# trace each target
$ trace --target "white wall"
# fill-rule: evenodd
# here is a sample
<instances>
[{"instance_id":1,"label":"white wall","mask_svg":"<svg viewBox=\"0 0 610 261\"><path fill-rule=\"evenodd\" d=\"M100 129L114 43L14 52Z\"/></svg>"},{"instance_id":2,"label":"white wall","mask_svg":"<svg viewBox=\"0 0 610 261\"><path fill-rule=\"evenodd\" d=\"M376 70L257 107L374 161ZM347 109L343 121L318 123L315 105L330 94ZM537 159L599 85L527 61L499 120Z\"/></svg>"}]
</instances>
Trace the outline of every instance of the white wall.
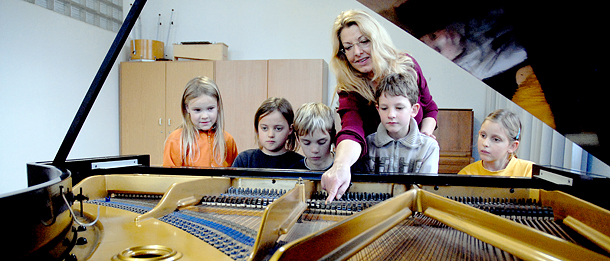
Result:
<instances>
[{"instance_id":1,"label":"white wall","mask_svg":"<svg viewBox=\"0 0 610 261\"><path fill-rule=\"evenodd\" d=\"M31 162L53 160L83 98L90 85L116 34L20 0L1 0L0 5L0 48L3 60L0 64L0 119L4 127L0 132L0 194L27 187L26 163ZM114 155L119 153L118 96L118 71L115 67L109 76L68 158L77 158Z\"/></svg>"},{"instance_id":2,"label":"white wall","mask_svg":"<svg viewBox=\"0 0 610 261\"><path fill-rule=\"evenodd\" d=\"M233 1L229 4L225 1L157 1L151 0L146 5L141 16L141 31L134 32L145 38L155 39L157 35L159 17L161 13L162 26L160 32L162 42L167 39L170 18L173 10L173 25L166 50L166 57L172 58L172 43L187 41L200 41L223 42L229 46L229 60L284 59L324 58L328 63L332 54L331 41L331 28L335 18L342 10L357 9L367 10L379 20L390 33L397 47L411 53L418 60L430 85L432 94L436 102L445 108L473 108L477 111L482 111L484 104L486 86L407 33L354 0L312 1L285 1L279 0L257 1ZM333 75L329 73L329 86L334 87L336 82ZM134 1L124 0L124 6L128 7ZM481 103L475 106L471 105L473 100ZM333 97L331 88L329 97Z\"/></svg>"},{"instance_id":3,"label":"white wall","mask_svg":"<svg viewBox=\"0 0 610 261\"><path fill-rule=\"evenodd\" d=\"M1 0L0 5L0 48L5 56L0 66L0 106L2 122L7 123L0 133L3 138L0 148L0 194L26 187L26 163L53 159L87 90L114 38L114 33L53 12L20 0ZM331 55L331 29L334 19L341 11L351 9L368 9L355 0L312 0L306 1L260 0L207 1L193 0L171 1L149 0L141 16L142 38L155 39L157 34L159 13L162 19L161 40L165 42L172 8L174 25L171 30L170 43L185 41L202 41L225 42L229 47L229 60L278 59L324 59L328 62ZM433 98L441 108L472 108L475 112L475 126L479 126L486 113L486 86L446 59L375 13L369 10L388 30L398 48L410 52L419 62L429 83ZM115 65L104 86L68 158L96 157L119 154L118 83L118 65ZM329 78L329 98L336 82L331 72ZM128 14L130 0L124 0L124 15ZM127 60L128 44L118 62ZM165 49L170 58L172 47Z\"/></svg>"}]
</instances>

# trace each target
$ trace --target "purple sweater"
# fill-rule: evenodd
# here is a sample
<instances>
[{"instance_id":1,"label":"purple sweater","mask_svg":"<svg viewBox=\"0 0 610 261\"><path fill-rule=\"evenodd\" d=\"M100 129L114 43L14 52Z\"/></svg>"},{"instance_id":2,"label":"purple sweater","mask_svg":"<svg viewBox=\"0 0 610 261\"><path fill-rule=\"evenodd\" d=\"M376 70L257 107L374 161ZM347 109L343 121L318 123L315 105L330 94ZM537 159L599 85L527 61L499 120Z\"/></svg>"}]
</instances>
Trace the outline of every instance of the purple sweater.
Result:
<instances>
[{"instance_id":1,"label":"purple sweater","mask_svg":"<svg viewBox=\"0 0 610 261\"><path fill-rule=\"evenodd\" d=\"M369 104L367 100L359 94L355 92L351 92L339 91L339 103L338 112L341 118L342 129L337 134L337 145L343 140L352 140L357 142L361 145L362 149L361 157L367 153L366 138L369 134L376 132L377 128L381 121L374 104ZM405 54L413 59L417 75L417 79L419 90L419 96L418 103L422 106L418 113L414 118L420 127L422 119L428 117L436 119L438 112L438 108L436 104L433 100L428 88L426 80L420 67L416 60L408 54Z\"/></svg>"}]
</instances>

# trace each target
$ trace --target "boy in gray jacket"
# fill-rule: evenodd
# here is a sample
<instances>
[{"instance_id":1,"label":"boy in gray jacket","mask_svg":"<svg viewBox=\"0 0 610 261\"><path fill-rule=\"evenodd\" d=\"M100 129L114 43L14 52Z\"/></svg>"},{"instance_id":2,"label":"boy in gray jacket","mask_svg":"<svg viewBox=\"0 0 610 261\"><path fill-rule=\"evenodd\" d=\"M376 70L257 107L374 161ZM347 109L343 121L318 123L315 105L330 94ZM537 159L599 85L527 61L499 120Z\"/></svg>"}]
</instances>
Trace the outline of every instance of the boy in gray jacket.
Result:
<instances>
[{"instance_id":1,"label":"boy in gray jacket","mask_svg":"<svg viewBox=\"0 0 610 261\"><path fill-rule=\"evenodd\" d=\"M381 121L376 132L367 137L368 154L365 162L369 171L377 173L385 173L389 174L398 173L437 173L439 161L439 146L437 141L432 137L420 133L416 121L412 118L418 113L420 106L417 102L419 95L415 75L407 74L390 74L380 82L375 92L376 105Z\"/></svg>"}]
</instances>

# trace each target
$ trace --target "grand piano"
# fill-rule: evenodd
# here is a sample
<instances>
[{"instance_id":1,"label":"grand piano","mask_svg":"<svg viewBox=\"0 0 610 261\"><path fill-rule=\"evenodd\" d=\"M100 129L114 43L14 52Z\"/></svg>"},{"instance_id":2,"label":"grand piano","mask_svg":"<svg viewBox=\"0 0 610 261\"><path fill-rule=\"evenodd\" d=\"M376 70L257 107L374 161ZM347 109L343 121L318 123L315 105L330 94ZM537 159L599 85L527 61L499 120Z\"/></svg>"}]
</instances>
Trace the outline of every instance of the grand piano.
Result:
<instances>
[{"instance_id":1,"label":"grand piano","mask_svg":"<svg viewBox=\"0 0 610 261\"><path fill-rule=\"evenodd\" d=\"M288 170L221 168L174 168L150 167L148 155L125 156L71 160L58 167L49 161L28 164L29 187L27 191L2 198L2 204L10 209L23 209L23 202L30 202L30 207L20 211L19 217L3 215L6 222L20 228L9 242L9 257L26 260L269 260L353 259L358 260L455 260L610 260L610 233L608 204L600 194L609 183L608 178L587 176L560 169L535 165L533 179L432 174L426 175L354 174L352 185L342 200L325 204L325 192L320 189L320 172ZM80 181L72 187L73 180Z\"/></svg>"},{"instance_id":2,"label":"grand piano","mask_svg":"<svg viewBox=\"0 0 610 261\"><path fill-rule=\"evenodd\" d=\"M28 189L3 195L0 202L7 210L17 210L16 214L2 216L2 222L14 228L5 244L8 260L326 260L610 260L610 205L603 194L610 183L608 178L535 164L532 178L481 177L440 174L405 175L354 173L350 188L341 200L327 204L320 186L320 172L289 170L221 168L167 168L151 166L148 155L137 155L70 160L66 158L108 72L145 2L136 0L98 73L54 161L28 163Z\"/></svg>"}]
</instances>

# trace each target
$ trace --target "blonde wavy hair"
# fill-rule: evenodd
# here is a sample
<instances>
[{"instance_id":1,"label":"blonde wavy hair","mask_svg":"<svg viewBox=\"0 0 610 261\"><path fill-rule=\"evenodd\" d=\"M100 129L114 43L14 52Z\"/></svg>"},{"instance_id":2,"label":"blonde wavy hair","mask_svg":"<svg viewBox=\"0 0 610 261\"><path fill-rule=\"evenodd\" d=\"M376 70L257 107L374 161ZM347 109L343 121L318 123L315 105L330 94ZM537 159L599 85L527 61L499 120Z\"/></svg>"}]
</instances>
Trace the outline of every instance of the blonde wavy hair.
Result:
<instances>
[{"instance_id":1,"label":"blonde wavy hair","mask_svg":"<svg viewBox=\"0 0 610 261\"><path fill-rule=\"evenodd\" d=\"M200 151L198 145L199 130L194 125L190 117L187 107L190 101L199 97L205 95L215 98L217 102L218 113L215 125L212 128L214 132L213 157L216 164L221 167L226 158L226 145L224 131L224 116L222 99L218 87L214 81L204 76L198 76L189 81L185 87L181 103L183 122L179 128L182 128L181 139L181 147L182 161L183 165L189 165L188 162L193 162L200 157Z\"/></svg>"},{"instance_id":2,"label":"blonde wavy hair","mask_svg":"<svg viewBox=\"0 0 610 261\"><path fill-rule=\"evenodd\" d=\"M374 18L364 11L356 10L349 10L341 13L336 19L333 25L332 34L333 55L330 62L331 68L337 79L336 93L340 91L352 92L356 92L372 103L375 101L373 88L369 84L370 81L378 81L392 73L410 73L416 76L413 60L402 52L396 49L387 31ZM341 51L343 48L340 35L343 29L357 24L363 36L371 41L370 53L373 64L373 77L371 78L352 67L346 55Z\"/></svg>"}]
</instances>

